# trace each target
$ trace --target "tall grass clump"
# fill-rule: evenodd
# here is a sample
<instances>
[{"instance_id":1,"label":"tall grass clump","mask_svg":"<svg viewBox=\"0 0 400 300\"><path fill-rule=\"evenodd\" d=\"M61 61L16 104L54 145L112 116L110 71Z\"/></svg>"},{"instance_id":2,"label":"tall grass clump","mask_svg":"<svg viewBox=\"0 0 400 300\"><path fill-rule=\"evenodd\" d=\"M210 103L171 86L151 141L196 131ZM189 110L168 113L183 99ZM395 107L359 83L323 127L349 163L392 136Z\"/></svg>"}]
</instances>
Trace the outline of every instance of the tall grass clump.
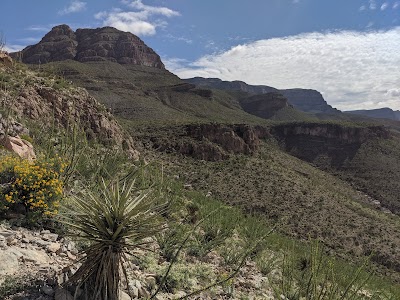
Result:
<instances>
[{"instance_id":1,"label":"tall grass clump","mask_svg":"<svg viewBox=\"0 0 400 300\"><path fill-rule=\"evenodd\" d=\"M359 300L363 299L388 300L395 299L393 295L383 293L369 288L369 284L373 274L366 272L367 262L349 272L345 272L345 270L340 270L333 259L329 258L325 255L322 247L319 242L313 242L310 246L307 256L299 258L291 254L290 250L285 253L282 261L281 274L279 282L275 287L275 296L290 300L301 300L299 299L312 300L328 299L331 300Z\"/></svg>"},{"instance_id":2,"label":"tall grass clump","mask_svg":"<svg viewBox=\"0 0 400 300\"><path fill-rule=\"evenodd\" d=\"M154 196L152 187L145 188L139 187L137 175L134 176L129 176L121 181L117 180L110 182L102 181L97 192L83 190L79 195L73 196L68 206L69 213L63 216L64 222L69 225L71 234L76 237L86 239L90 244L84 251L85 256L82 260L82 265L70 279L70 282L84 288L88 300L119 300L119 291L122 275L127 280L127 271L125 265L129 260L129 255L146 245L146 238L151 237L163 229L163 223L159 217L163 206L157 204L158 199Z\"/></svg>"}]
</instances>

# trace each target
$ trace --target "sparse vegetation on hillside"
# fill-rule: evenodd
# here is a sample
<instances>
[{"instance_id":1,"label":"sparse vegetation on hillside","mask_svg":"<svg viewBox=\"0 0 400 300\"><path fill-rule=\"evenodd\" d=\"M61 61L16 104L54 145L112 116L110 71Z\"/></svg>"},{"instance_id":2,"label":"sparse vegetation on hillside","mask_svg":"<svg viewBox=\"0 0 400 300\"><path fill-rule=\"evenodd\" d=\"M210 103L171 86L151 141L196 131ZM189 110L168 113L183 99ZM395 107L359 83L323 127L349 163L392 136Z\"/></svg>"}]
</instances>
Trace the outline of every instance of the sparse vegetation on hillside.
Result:
<instances>
[{"instance_id":1,"label":"sparse vegetation on hillside","mask_svg":"<svg viewBox=\"0 0 400 300\"><path fill-rule=\"evenodd\" d=\"M147 160L160 163L142 168L143 163L130 160L126 152L101 139L102 135L80 119L71 118L61 126L54 121L43 126L41 118L27 120L25 111L21 110L20 120L25 122L31 131L30 136L40 159L30 164L0 152L0 174L7 184L1 186L0 197L6 205L17 203L38 208L38 226L48 210L51 224L43 222L44 229L59 230L54 245L43 243L52 257L57 256L64 245L56 243L68 240L67 231L76 239L80 251L73 254L67 248L65 253L78 268L60 268L52 277L54 288L56 275L62 275L69 279L61 290L66 295L73 291L85 293L94 299L115 300L121 295L145 299L157 296L172 299L193 299L195 294L202 299L277 299L399 299L400 288L393 280L399 280L398 270L400 235L398 217L377 211L367 198L347 183L284 152L272 137L260 142L260 147L250 155L230 153L219 162L198 160L173 153L163 153L153 148L154 137L183 144L188 141L181 127L169 125L216 121L228 123L267 124L271 122L243 113L232 94L216 91L195 93L186 99L187 94L170 88L181 81L164 70L154 70L138 66L125 67L111 63L95 63L59 62L40 67L67 70L66 77L75 77L76 82L83 82L118 114L137 139L143 142L142 149ZM1 95L19 96L21 87L37 87L31 96L38 97L40 88L51 93L41 99L70 99L85 94L64 79L36 73L19 65L14 70L0 73L7 88ZM99 115L105 117L92 123L116 122L104 107L96 104L85 116ZM20 291L11 277L0 288L0 297L7 298ZM53 216L61 196L65 199L63 209L64 225L58 223ZM305 116L289 109L280 112L284 118L301 119ZM19 242L15 239L1 239L2 247L17 247ZM126 107L134 95L138 97L134 107ZM139 174L135 182L130 176L133 169ZM309 240L318 239L320 243L310 247ZM370 257L373 264L365 263L365 257ZM142 116L140 120L129 120L135 116ZM238 132L235 142L243 137ZM207 139L199 137L193 143ZM14 226L15 219L7 220ZM379 276L370 274L378 270ZM84 104L79 110L86 111Z\"/></svg>"}]
</instances>

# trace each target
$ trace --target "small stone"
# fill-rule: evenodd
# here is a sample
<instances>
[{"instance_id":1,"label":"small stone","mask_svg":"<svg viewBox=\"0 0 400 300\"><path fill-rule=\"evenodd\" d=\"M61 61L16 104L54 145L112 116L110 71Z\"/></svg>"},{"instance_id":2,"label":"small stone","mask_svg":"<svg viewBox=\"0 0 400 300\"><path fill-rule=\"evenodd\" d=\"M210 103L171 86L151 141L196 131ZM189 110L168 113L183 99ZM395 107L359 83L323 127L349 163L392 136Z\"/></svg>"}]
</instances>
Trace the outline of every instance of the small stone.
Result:
<instances>
[{"instance_id":1,"label":"small stone","mask_svg":"<svg viewBox=\"0 0 400 300\"><path fill-rule=\"evenodd\" d=\"M39 239L38 239L34 241L36 242L35 243L42 248L46 248L47 246L51 244L50 242Z\"/></svg>"},{"instance_id":2,"label":"small stone","mask_svg":"<svg viewBox=\"0 0 400 300\"><path fill-rule=\"evenodd\" d=\"M29 239L25 237L24 238L23 237L21 241L24 243L30 243L30 239Z\"/></svg>"},{"instance_id":3,"label":"small stone","mask_svg":"<svg viewBox=\"0 0 400 300\"><path fill-rule=\"evenodd\" d=\"M42 239L46 241L50 241L53 242L57 241L58 237L58 235L57 234L49 233L47 234L42 234Z\"/></svg>"},{"instance_id":4,"label":"small stone","mask_svg":"<svg viewBox=\"0 0 400 300\"><path fill-rule=\"evenodd\" d=\"M133 286L137 287L139 289L143 288L142 287L142 285L140 281L135 279L135 281L134 279L132 283L133 285Z\"/></svg>"},{"instance_id":5,"label":"small stone","mask_svg":"<svg viewBox=\"0 0 400 300\"><path fill-rule=\"evenodd\" d=\"M53 296L54 295L54 291L53 288L47 285L44 285L41 289L41 291L45 294L49 296Z\"/></svg>"},{"instance_id":6,"label":"small stone","mask_svg":"<svg viewBox=\"0 0 400 300\"><path fill-rule=\"evenodd\" d=\"M75 245L75 243L71 241L69 241L67 245L67 250L70 251L76 248Z\"/></svg>"},{"instance_id":7,"label":"small stone","mask_svg":"<svg viewBox=\"0 0 400 300\"><path fill-rule=\"evenodd\" d=\"M10 246L16 245L18 242L18 240L14 238L9 237L8 239L7 237L7 244Z\"/></svg>"},{"instance_id":8,"label":"small stone","mask_svg":"<svg viewBox=\"0 0 400 300\"><path fill-rule=\"evenodd\" d=\"M70 260L76 260L76 256L72 254L71 254L68 250L67 255Z\"/></svg>"},{"instance_id":9,"label":"small stone","mask_svg":"<svg viewBox=\"0 0 400 300\"><path fill-rule=\"evenodd\" d=\"M145 289L143 288L139 288L139 297L141 297L146 298L146 299L150 297L150 293Z\"/></svg>"},{"instance_id":10,"label":"small stone","mask_svg":"<svg viewBox=\"0 0 400 300\"><path fill-rule=\"evenodd\" d=\"M130 291L129 291L132 298L138 298L139 296L139 290L138 288L134 286L130 286Z\"/></svg>"},{"instance_id":11,"label":"small stone","mask_svg":"<svg viewBox=\"0 0 400 300\"><path fill-rule=\"evenodd\" d=\"M54 253L58 251L60 249L61 245L58 243L52 243L48 245L47 248L46 248L48 252Z\"/></svg>"},{"instance_id":12,"label":"small stone","mask_svg":"<svg viewBox=\"0 0 400 300\"><path fill-rule=\"evenodd\" d=\"M2 237L6 238L11 236L15 236L15 232L13 231L7 230L4 230L0 231L0 236L4 236Z\"/></svg>"},{"instance_id":13,"label":"small stone","mask_svg":"<svg viewBox=\"0 0 400 300\"><path fill-rule=\"evenodd\" d=\"M146 283L149 288L152 289L156 286L156 279L153 277L147 277L146 279Z\"/></svg>"},{"instance_id":14,"label":"small stone","mask_svg":"<svg viewBox=\"0 0 400 300\"><path fill-rule=\"evenodd\" d=\"M122 291L120 291L120 294L119 299L122 300L131 300L131 298L126 292Z\"/></svg>"}]
</instances>

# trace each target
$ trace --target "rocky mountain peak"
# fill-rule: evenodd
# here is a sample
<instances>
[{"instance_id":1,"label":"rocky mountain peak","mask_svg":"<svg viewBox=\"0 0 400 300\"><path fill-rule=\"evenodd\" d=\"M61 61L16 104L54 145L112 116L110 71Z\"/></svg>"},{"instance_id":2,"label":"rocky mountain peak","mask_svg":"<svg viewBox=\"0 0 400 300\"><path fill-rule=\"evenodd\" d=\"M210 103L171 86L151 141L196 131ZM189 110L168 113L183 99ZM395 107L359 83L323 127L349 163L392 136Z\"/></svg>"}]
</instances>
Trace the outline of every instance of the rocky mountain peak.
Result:
<instances>
[{"instance_id":1,"label":"rocky mountain peak","mask_svg":"<svg viewBox=\"0 0 400 300\"><path fill-rule=\"evenodd\" d=\"M60 25L53 27L51 31L46 34L43 38L42 41L52 41L61 39L65 37L72 38L70 39L75 39L75 34L73 30L67 25L65 24L61 24L63 25Z\"/></svg>"},{"instance_id":2,"label":"rocky mountain peak","mask_svg":"<svg viewBox=\"0 0 400 300\"><path fill-rule=\"evenodd\" d=\"M46 34L38 44L26 47L19 53L12 54L17 58L22 53L22 62L32 64L38 64L71 59L81 62L96 61L110 61L122 64L127 64L142 65L161 69L165 68L158 54L150 48L138 37L128 32L123 32L111 27L107 27L92 29L78 29L74 32L68 25L57 25L50 32Z\"/></svg>"}]
</instances>

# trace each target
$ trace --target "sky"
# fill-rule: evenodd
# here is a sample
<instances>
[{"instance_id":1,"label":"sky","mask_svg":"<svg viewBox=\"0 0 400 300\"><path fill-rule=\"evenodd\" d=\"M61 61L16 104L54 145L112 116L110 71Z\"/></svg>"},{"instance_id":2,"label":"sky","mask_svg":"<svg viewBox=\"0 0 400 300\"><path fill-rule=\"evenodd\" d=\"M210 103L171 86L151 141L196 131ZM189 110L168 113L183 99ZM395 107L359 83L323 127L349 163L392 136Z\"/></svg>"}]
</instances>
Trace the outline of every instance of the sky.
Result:
<instances>
[{"instance_id":1,"label":"sky","mask_svg":"<svg viewBox=\"0 0 400 300\"><path fill-rule=\"evenodd\" d=\"M272 86L278 88L305 88L319 90L329 104L341 110L370 109L385 107L400 110L400 0L199 0L1 0L0 32L9 51L15 51L36 43L54 26L67 23L72 29L111 26L137 35L160 55L168 70L183 78L199 76L220 78L224 80L241 80L251 84Z\"/></svg>"}]
</instances>

